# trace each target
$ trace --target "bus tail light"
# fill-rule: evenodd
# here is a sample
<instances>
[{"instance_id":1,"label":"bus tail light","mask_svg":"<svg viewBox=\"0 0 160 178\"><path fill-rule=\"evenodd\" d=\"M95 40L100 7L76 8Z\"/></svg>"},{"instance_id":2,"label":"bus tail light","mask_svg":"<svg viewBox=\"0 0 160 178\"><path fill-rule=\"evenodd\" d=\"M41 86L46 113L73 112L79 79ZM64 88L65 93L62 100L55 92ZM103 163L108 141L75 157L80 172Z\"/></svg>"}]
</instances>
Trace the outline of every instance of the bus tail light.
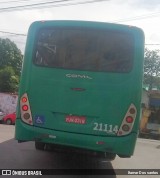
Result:
<instances>
[{"instance_id":1,"label":"bus tail light","mask_svg":"<svg viewBox=\"0 0 160 178\"><path fill-rule=\"evenodd\" d=\"M133 117L129 116L127 117L126 118L126 122L128 123L132 123L133 121Z\"/></svg>"},{"instance_id":2,"label":"bus tail light","mask_svg":"<svg viewBox=\"0 0 160 178\"><path fill-rule=\"evenodd\" d=\"M28 111L28 105L23 105L22 108L23 111Z\"/></svg>"},{"instance_id":3,"label":"bus tail light","mask_svg":"<svg viewBox=\"0 0 160 178\"><path fill-rule=\"evenodd\" d=\"M30 125L33 125L32 117L29 103L28 97L26 93L21 97L20 103L21 117L24 122Z\"/></svg>"},{"instance_id":4,"label":"bus tail light","mask_svg":"<svg viewBox=\"0 0 160 178\"><path fill-rule=\"evenodd\" d=\"M117 136L121 136L129 134L132 130L136 117L137 113L136 106L135 108L134 104L131 104L124 118L117 134Z\"/></svg>"}]
</instances>

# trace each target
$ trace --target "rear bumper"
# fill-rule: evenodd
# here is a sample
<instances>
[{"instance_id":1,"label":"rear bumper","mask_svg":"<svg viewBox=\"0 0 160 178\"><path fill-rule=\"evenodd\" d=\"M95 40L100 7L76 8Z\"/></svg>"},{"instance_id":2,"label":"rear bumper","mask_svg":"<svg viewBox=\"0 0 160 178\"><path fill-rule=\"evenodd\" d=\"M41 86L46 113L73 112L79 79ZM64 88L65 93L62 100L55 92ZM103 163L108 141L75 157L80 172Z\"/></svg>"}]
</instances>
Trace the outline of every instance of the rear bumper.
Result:
<instances>
[{"instance_id":1,"label":"rear bumper","mask_svg":"<svg viewBox=\"0 0 160 178\"><path fill-rule=\"evenodd\" d=\"M104 152L108 153L112 153L120 155L129 156L133 155L134 150L137 137L137 133L132 133L127 136L117 137L106 137L91 135L87 135L72 133L53 130L41 128L39 127L30 126L24 123L19 119L16 119L16 124L15 139L19 141L35 141L48 143L52 143L54 144L68 146L78 148L86 149L92 151Z\"/></svg>"}]
</instances>

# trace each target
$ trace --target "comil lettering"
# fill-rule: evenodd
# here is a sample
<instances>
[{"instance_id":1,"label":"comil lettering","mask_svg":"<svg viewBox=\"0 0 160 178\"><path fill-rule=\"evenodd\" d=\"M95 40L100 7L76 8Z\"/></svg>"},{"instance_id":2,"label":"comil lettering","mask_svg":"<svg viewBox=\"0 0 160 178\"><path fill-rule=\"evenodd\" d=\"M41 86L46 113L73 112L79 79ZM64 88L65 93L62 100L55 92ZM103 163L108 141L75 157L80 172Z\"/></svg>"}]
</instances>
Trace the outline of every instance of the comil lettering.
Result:
<instances>
[{"instance_id":1,"label":"comil lettering","mask_svg":"<svg viewBox=\"0 0 160 178\"><path fill-rule=\"evenodd\" d=\"M83 75L71 74L66 74L66 77L71 78L76 78L89 79L91 80L92 78L91 77L87 75Z\"/></svg>"}]
</instances>

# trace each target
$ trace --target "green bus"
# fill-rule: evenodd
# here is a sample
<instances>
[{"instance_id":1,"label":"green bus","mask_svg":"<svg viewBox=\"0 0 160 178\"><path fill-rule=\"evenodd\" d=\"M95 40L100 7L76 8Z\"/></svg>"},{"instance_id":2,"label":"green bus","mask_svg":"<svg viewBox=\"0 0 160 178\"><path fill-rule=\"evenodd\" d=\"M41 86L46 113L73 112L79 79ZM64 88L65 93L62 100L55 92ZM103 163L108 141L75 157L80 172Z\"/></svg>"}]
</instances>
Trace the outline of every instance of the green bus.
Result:
<instances>
[{"instance_id":1,"label":"green bus","mask_svg":"<svg viewBox=\"0 0 160 178\"><path fill-rule=\"evenodd\" d=\"M100 22L56 20L58 21L38 21L31 24L28 34L24 57L23 66L19 91L19 99L17 108L17 112L15 137L18 142L30 141L34 141L36 149L44 150L48 146L58 149L64 150L69 149L86 153L92 153L95 155L101 155L105 158L109 158L114 159L117 154L120 157L131 157L133 154L138 133L140 113L143 69L144 43L144 35L142 30L136 27L124 25Z\"/></svg>"}]
</instances>

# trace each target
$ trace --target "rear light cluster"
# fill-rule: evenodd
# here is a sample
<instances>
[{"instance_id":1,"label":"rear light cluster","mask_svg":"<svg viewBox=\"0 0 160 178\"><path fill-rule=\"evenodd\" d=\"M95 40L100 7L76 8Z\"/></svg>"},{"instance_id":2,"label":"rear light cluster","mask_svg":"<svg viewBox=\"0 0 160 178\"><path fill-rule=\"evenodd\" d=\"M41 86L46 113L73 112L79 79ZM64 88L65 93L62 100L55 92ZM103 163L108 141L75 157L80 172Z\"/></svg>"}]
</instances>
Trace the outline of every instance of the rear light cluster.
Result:
<instances>
[{"instance_id":1,"label":"rear light cluster","mask_svg":"<svg viewBox=\"0 0 160 178\"><path fill-rule=\"evenodd\" d=\"M33 125L32 117L29 103L28 97L26 93L21 97L20 103L21 115L22 120L26 123L30 125Z\"/></svg>"},{"instance_id":2,"label":"rear light cluster","mask_svg":"<svg viewBox=\"0 0 160 178\"><path fill-rule=\"evenodd\" d=\"M131 104L123 120L119 130L117 134L117 136L121 136L129 134L132 130L136 117L137 113L136 106L135 108L134 104Z\"/></svg>"}]
</instances>

